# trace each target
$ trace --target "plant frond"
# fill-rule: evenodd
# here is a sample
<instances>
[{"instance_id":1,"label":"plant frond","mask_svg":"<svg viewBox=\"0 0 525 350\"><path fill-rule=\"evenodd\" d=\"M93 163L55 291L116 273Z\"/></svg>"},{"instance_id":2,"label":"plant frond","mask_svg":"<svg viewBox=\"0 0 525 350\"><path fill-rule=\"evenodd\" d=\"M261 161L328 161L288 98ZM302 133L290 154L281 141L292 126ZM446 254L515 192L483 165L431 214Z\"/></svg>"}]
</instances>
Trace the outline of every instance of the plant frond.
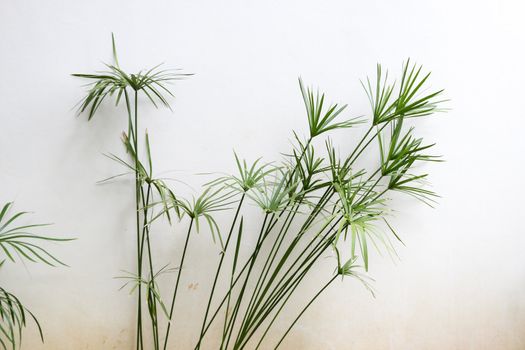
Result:
<instances>
[{"instance_id":1,"label":"plant frond","mask_svg":"<svg viewBox=\"0 0 525 350\"><path fill-rule=\"evenodd\" d=\"M394 93L396 84L388 81L388 71L383 77L381 64L377 64L375 85L371 83L369 78L366 79L366 84L362 82L361 83L368 97L372 109L373 121L373 125L377 125L388 122L400 117L405 118L421 117L447 110L440 106L448 100L440 98L445 90L439 90L428 93L425 92L427 89L426 85L431 73L422 74L422 66L410 63L410 58L403 64L400 82L398 86L397 97Z\"/></svg>"},{"instance_id":2,"label":"plant frond","mask_svg":"<svg viewBox=\"0 0 525 350\"><path fill-rule=\"evenodd\" d=\"M88 80L88 88L86 96L79 102L78 115L88 111L88 120L91 120L104 100L109 97L116 96L114 104L118 105L123 94L127 97L127 89L137 92L143 92L153 105L157 108L159 104L171 109L168 99L168 97L173 97L173 93L169 90L169 85L175 81L183 79L193 74L180 73L179 70L165 69L160 69L162 64L157 65L150 69L133 73L126 73L119 65L114 35L112 33L112 47L114 64L105 64L107 70L91 74L77 73L72 76Z\"/></svg>"},{"instance_id":3,"label":"plant frond","mask_svg":"<svg viewBox=\"0 0 525 350\"><path fill-rule=\"evenodd\" d=\"M290 170L285 171L279 168L278 170L263 178L261 186L248 193L248 197L252 199L265 213L274 213L285 209L289 203L295 199L296 194L294 189L297 188L298 183L292 181L290 184Z\"/></svg>"},{"instance_id":4,"label":"plant frond","mask_svg":"<svg viewBox=\"0 0 525 350\"><path fill-rule=\"evenodd\" d=\"M421 200L430 206L437 195L433 192L422 187L427 176L427 174L414 175L410 173L416 162L437 162L441 161L440 156L430 155L426 153L435 144L424 144L422 139L413 137L413 128L409 128L405 133L403 130L403 118L398 118L392 122L389 138L379 135L378 138L380 144L381 162L381 170L382 176L389 176L388 189L405 193L413 196Z\"/></svg>"},{"instance_id":5,"label":"plant frond","mask_svg":"<svg viewBox=\"0 0 525 350\"><path fill-rule=\"evenodd\" d=\"M21 302L15 295L0 287L0 347L4 350L15 349L21 345L23 329L26 327L28 318L33 320L37 327L40 337L43 343L43 333L40 324L36 318Z\"/></svg>"},{"instance_id":6,"label":"plant frond","mask_svg":"<svg viewBox=\"0 0 525 350\"><path fill-rule=\"evenodd\" d=\"M201 195L196 198L193 198L191 201L184 198L177 198L173 204L179 207L179 209L195 221L195 226L198 233L200 230L200 217L204 218L212 234L212 237L215 243L217 235L222 247L222 239L219 227L212 215L213 214L220 211L228 210L230 205L237 202L233 199L237 196L237 192L232 190L228 187L223 187L217 188L210 186L205 188Z\"/></svg>"},{"instance_id":7,"label":"plant frond","mask_svg":"<svg viewBox=\"0 0 525 350\"><path fill-rule=\"evenodd\" d=\"M58 259L47 250L39 246L39 242L61 242L70 241L74 239L70 239L50 237L33 233L32 230L41 227L50 225L48 224L28 224L16 225L17 220L29 213L25 212L18 212L9 217L8 214L13 204L11 201L5 204L0 212L0 249L10 261L15 262L16 254L20 259L35 262L41 262L51 266L61 265L66 266L63 262Z\"/></svg>"},{"instance_id":8,"label":"plant frond","mask_svg":"<svg viewBox=\"0 0 525 350\"><path fill-rule=\"evenodd\" d=\"M229 175L220 177L207 183L206 186L226 186L240 192L245 193L261 185L261 182L263 178L276 170L276 168L269 165L271 164L265 163L261 164L261 158L256 159L253 163L249 164L245 159L240 159L235 151L234 156L237 169L237 175Z\"/></svg>"},{"instance_id":9,"label":"plant frond","mask_svg":"<svg viewBox=\"0 0 525 350\"><path fill-rule=\"evenodd\" d=\"M347 105L340 106L337 104L331 105L325 108L325 94L318 91L314 93L313 89L309 87L305 87L301 78L299 78L299 85L306 109L309 125L310 133L310 137L313 138L328 131L336 129L349 128L364 122L364 120L360 117L353 118L340 122L334 122L335 118L339 115L346 109Z\"/></svg>"}]
</instances>

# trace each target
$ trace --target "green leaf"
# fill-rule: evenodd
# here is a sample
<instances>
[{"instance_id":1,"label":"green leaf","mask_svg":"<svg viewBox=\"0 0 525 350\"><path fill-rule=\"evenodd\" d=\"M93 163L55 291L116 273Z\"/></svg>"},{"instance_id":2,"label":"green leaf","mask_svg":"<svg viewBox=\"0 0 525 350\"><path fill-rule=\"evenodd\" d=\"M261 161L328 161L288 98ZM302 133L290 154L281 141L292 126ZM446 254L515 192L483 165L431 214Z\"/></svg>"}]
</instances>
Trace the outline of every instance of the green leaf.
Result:
<instances>
[{"instance_id":1,"label":"green leaf","mask_svg":"<svg viewBox=\"0 0 525 350\"><path fill-rule=\"evenodd\" d=\"M337 104L332 105L325 109L324 106L325 95L318 92L314 94L313 89L305 87L301 78L299 78L299 85L306 109L310 131L310 137L313 138L321 134L332 130L352 127L363 122L361 117L352 118L342 122L334 122L335 118L339 115L346 109L347 105L340 106Z\"/></svg>"},{"instance_id":2,"label":"green leaf","mask_svg":"<svg viewBox=\"0 0 525 350\"><path fill-rule=\"evenodd\" d=\"M51 266L62 265L67 266L55 257L45 249L38 245L37 242L64 242L73 240L74 239L58 238L41 235L36 234L32 232L28 232L28 230L50 225L48 224L30 224L13 226L14 223L28 212L20 212L16 213L10 217L7 216L12 204L11 202L4 205L0 214L0 247L8 259L14 262L15 260L14 254L16 254L22 259L33 262L41 262Z\"/></svg>"}]
</instances>

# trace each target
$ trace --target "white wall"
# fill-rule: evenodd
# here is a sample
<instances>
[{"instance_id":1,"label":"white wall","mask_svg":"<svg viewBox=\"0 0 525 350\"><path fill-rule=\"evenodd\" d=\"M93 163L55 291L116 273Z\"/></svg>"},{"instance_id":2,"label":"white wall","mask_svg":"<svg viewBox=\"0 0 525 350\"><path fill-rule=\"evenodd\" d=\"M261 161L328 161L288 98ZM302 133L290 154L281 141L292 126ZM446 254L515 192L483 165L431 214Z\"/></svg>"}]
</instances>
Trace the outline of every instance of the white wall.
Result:
<instances>
[{"instance_id":1,"label":"white wall","mask_svg":"<svg viewBox=\"0 0 525 350\"><path fill-rule=\"evenodd\" d=\"M73 107L82 95L81 82L68 74L102 69L101 61L110 61L110 32L116 32L122 65L131 71L163 62L197 75L176 85L175 112L144 108L143 122L152 136L157 172L167 172L196 186L204 180L191 175L201 171L233 171L232 148L251 160L260 155L273 160L287 147L292 129L306 133L306 122L296 80L298 76L326 91L332 100L349 103L353 115L368 113L368 105L358 80L373 72L378 61L397 73L403 60L410 57L433 71L432 86L446 88L452 111L419 123L418 132L437 145L448 162L426 166L435 190L443 196L435 210L402 198L393 201L398 213L395 222L407 245L399 247L400 262L395 264L388 258L374 257L370 275L376 279L377 299L372 299L355 280L335 284L305 316L289 338L284 349L525 349L525 276L522 175L524 168L523 62L524 6L520 0L451 1L145 1L2 1L0 5L1 128L0 133L0 200L15 200L18 209L35 211L34 219L56 223L45 232L79 239L52 249L72 267L51 269L33 264L7 264L0 271L3 286L18 294L39 317L45 328L46 344L41 346L33 326L27 332L24 349L132 349L134 299L118 289L122 282L112 278L122 269L133 269L132 181L97 186L94 182L121 170L101 153L122 151L118 136L127 123L121 112L105 105L91 123L75 115ZM180 349L190 348L200 312L209 287L209 270L216 260L217 249L205 231L191 243L193 257L185 273L180 340ZM159 264L169 261L182 242L184 225L156 233ZM334 137L343 151L355 144L355 134L340 133ZM315 278L325 279L328 270L320 267ZM187 289L191 282L200 284L196 290Z\"/></svg>"}]
</instances>

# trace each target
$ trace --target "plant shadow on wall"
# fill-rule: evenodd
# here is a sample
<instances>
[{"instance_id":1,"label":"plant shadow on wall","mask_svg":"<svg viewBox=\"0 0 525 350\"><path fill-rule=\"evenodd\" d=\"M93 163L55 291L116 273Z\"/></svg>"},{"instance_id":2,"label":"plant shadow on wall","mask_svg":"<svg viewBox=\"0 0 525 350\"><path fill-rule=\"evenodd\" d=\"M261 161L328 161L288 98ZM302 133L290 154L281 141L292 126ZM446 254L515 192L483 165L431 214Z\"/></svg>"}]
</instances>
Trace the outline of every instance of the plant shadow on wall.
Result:
<instances>
[{"instance_id":1,"label":"plant shadow on wall","mask_svg":"<svg viewBox=\"0 0 525 350\"><path fill-rule=\"evenodd\" d=\"M354 277L372 292L367 275L370 248L394 252L394 241L402 241L388 220L391 214L387 199L390 192L402 192L430 206L437 194L425 188L426 174L416 173L416 165L421 162L440 161L428 152L434 146L415 136L414 127L405 127L407 119L424 117L440 111L442 90L427 93L430 73L423 73L422 68L408 61L403 64L400 79L392 82L378 64L375 80L367 79L362 83L371 105L371 121L360 117L340 121L347 105L327 104L324 94L307 87L300 78L299 84L307 115L309 134L305 139L295 133L292 148L280 163L265 163L259 159L251 164L235 155L238 174L218 178L206 184L201 195L191 200L183 199L161 179L153 177L153 166L148 133L140 143L138 94L143 94L155 106L169 107L170 83L188 76L177 71L154 68L130 75L120 68L113 39L114 64L108 65L106 71L93 74L73 74L89 81L87 94L80 104L79 113L86 112L90 120L104 100L113 96L116 104L125 103L129 128L122 138L128 159L110 153L109 158L121 164L128 171L115 177L132 174L135 178L136 254L136 271L124 277L137 298L136 349L167 349L169 344L177 345L176 338L171 338L178 317L188 317L177 314L176 304L181 276L192 233L207 225L220 251L204 315L194 349L202 348L211 325L220 327L220 349L241 349L278 348L308 307L339 277ZM264 344L275 322L296 297L302 281L328 251L333 253L334 271L318 289L275 344ZM183 249L175 268L170 269L168 264L156 270L152 230L156 221L164 218L187 226ZM341 156L327 136L333 130L358 127L366 124L365 132L351 153ZM244 208L249 201L261 207L264 217L257 232L246 232ZM358 166L363 154L374 142L379 145L379 162L373 170ZM232 209L231 223L221 230L214 217L217 212ZM176 272L171 291L159 291L157 280L167 277L170 270ZM255 247L248 247L242 244L247 235L256 237ZM324 148L317 149L313 141L325 136ZM228 285L227 291L219 291L218 285ZM145 333L151 334L151 344L146 341Z\"/></svg>"},{"instance_id":2,"label":"plant shadow on wall","mask_svg":"<svg viewBox=\"0 0 525 350\"><path fill-rule=\"evenodd\" d=\"M0 268L3 268L5 261L16 262L16 256L22 261L27 261L35 263L43 263L49 266L67 266L53 255L49 251L42 247L42 242L63 242L72 240L73 239L57 238L37 234L32 231L50 224L19 223L29 212L17 212L11 215L10 211L13 206L13 202L9 202L4 205L0 211L0 251L5 255L4 259L0 261ZM44 342L43 332L40 323L32 312L13 294L7 291L4 286L0 286L0 345L3 350L11 349L15 350L21 346L22 340L23 330L26 326L28 321L33 320L36 325L42 342Z\"/></svg>"}]
</instances>

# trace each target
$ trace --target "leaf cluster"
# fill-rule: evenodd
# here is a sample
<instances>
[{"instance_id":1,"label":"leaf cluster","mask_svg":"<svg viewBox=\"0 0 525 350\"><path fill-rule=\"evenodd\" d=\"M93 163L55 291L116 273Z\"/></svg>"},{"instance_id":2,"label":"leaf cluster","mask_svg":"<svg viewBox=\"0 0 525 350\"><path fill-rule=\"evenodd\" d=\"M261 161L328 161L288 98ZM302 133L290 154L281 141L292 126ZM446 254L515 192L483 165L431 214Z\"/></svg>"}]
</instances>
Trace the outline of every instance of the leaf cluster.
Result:
<instances>
[{"instance_id":1,"label":"leaf cluster","mask_svg":"<svg viewBox=\"0 0 525 350\"><path fill-rule=\"evenodd\" d=\"M391 129L388 141L379 134L378 137L380 149L381 165L381 170L382 176L389 176L388 189L400 191L414 196L426 202L432 201L432 197L436 196L433 192L418 185L423 180L429 175L427 174L414 175L410 173L416 162L433 162L440 161L440 157L425 153L435 144L424 144L422 138L416 138L413 136L414 128L412 127L403 132L403 119L399 118L391 122Z\"/></svg>"},{"instance_id":2,"label":"leaf cluster","mask_svg":"<svg viewBox=\"0 0 525 350\"><path fill-rule=\"evenodd\" d=\"M3 350L15 349L22 344L22 333L23 329L26 325L28 318L33 320L37 327L41 339L43 342L43 334L40 324L36 318L21 302L16 296L0 287L0 345Z\"/></svg>"},{"instance_id":3,"label":"leaf cluster","mask_svg":"<svg viewBox=\"0 0 525 350\"><path fill-rule=\"evenodd\" d=\"M36 234L32 231L50 224L21 224L17 223L29 212L17 212L11 215L10 214L13 203L9 202L4 205L0 211L0 250L7 257L0 262L0 267L2 267L7 259L15 263L15 257L22 261L40 262L50 266L66 265L47 250L40 245L44 242L63 242L73 240L71 239L57 238ZM0 345L2 349L7 350L8 348L15 349L21 344L22 338L22 330L26 325L28 317L34 321L38 329L40 336L43 342L43 335L41 327L37 319L21 302L17 297L0 286Z\"/></svg>"},{"instance_id":4,"label":"leaf cluster","mask_svg":"<svg viewBox=\"0 0 525 350\"><path fill-rule=\"evenodd\" d=\"M372 110L373 119L372 121L373 125L377 125L389 122L400 117L420 117L429 115L441 110L437 107L446 100L438 100L444 90L439 90L428 93L425 92L425 84L432 73L422 74L422 66L412 65L408 59L403 65L400 84L399 85L397 96L393 93L396 89L396 83L389 82L388 77L388 72L383 76L381 64L377 64L375 85L371 83L369 78L366 79L366 84L362 82L361 83L368 97Z\"/></svg>"},{"instance_id":5,"label":"leaf cluster","mask_svg":"<svg viewBox=\"0 0 525 350\"><path fill-rule=\"evenodd\" d=\"M10 261L15 262L15 256L18 256L21 260L25 260L33 262L41 262L51 266L66 265L58 259L47 250L39 245L40 242L60 242L69 241L73 239L56 238L37 234L31 232L33 229L50 225L48 224L17 224L18 221L29 212L18 212L9 217L9 211L13 204L12 202L7 202L0 211L0 246L1 250Z\"/></svg>"},{"instance_id":6,"label":"leaf cluster","mask_svg":"<svg viewBox=\"0 0 525 350\"><path fill-rule=\"evenodd\" d=\"M143 92L155 107L161 105L171 109L168 98L174 96L169 88L169 84L177 80L184 79L192 74L181 73L177 70L167 69L161 69L162 64L157 65L149 69L133 73L128 73L119 67L114 36L112 36L113 52L113 56L114 64L105 64L107 70L90 74L80 73L71 74L72 76L88 80L86 96L80 101L79 106L78 113L88 112L88 120L91 120L102 103L106 98L115 96L115 105L118 105L122 98L125 97L126 103L130 104L127 89L137 92Z\"/></svg>"},{"instance_id":7,"label":"leaf cluster","mask_svg":"<svg viewBox=\"0 0 525 350\"><path fill-rule=\"evenodd\" d=\"M340 122L334 122L335 118L339 115L346 109L347 105L340 106L337 104L330 105L325 107L325 93L314 92L311 87L305 87L301 78L299 78L299 84L307 114L310 133L310 137L313 138L321 134L332 130L352 127L363 122L362 118L353 118Z\"/></svg>"}]
</instances>

